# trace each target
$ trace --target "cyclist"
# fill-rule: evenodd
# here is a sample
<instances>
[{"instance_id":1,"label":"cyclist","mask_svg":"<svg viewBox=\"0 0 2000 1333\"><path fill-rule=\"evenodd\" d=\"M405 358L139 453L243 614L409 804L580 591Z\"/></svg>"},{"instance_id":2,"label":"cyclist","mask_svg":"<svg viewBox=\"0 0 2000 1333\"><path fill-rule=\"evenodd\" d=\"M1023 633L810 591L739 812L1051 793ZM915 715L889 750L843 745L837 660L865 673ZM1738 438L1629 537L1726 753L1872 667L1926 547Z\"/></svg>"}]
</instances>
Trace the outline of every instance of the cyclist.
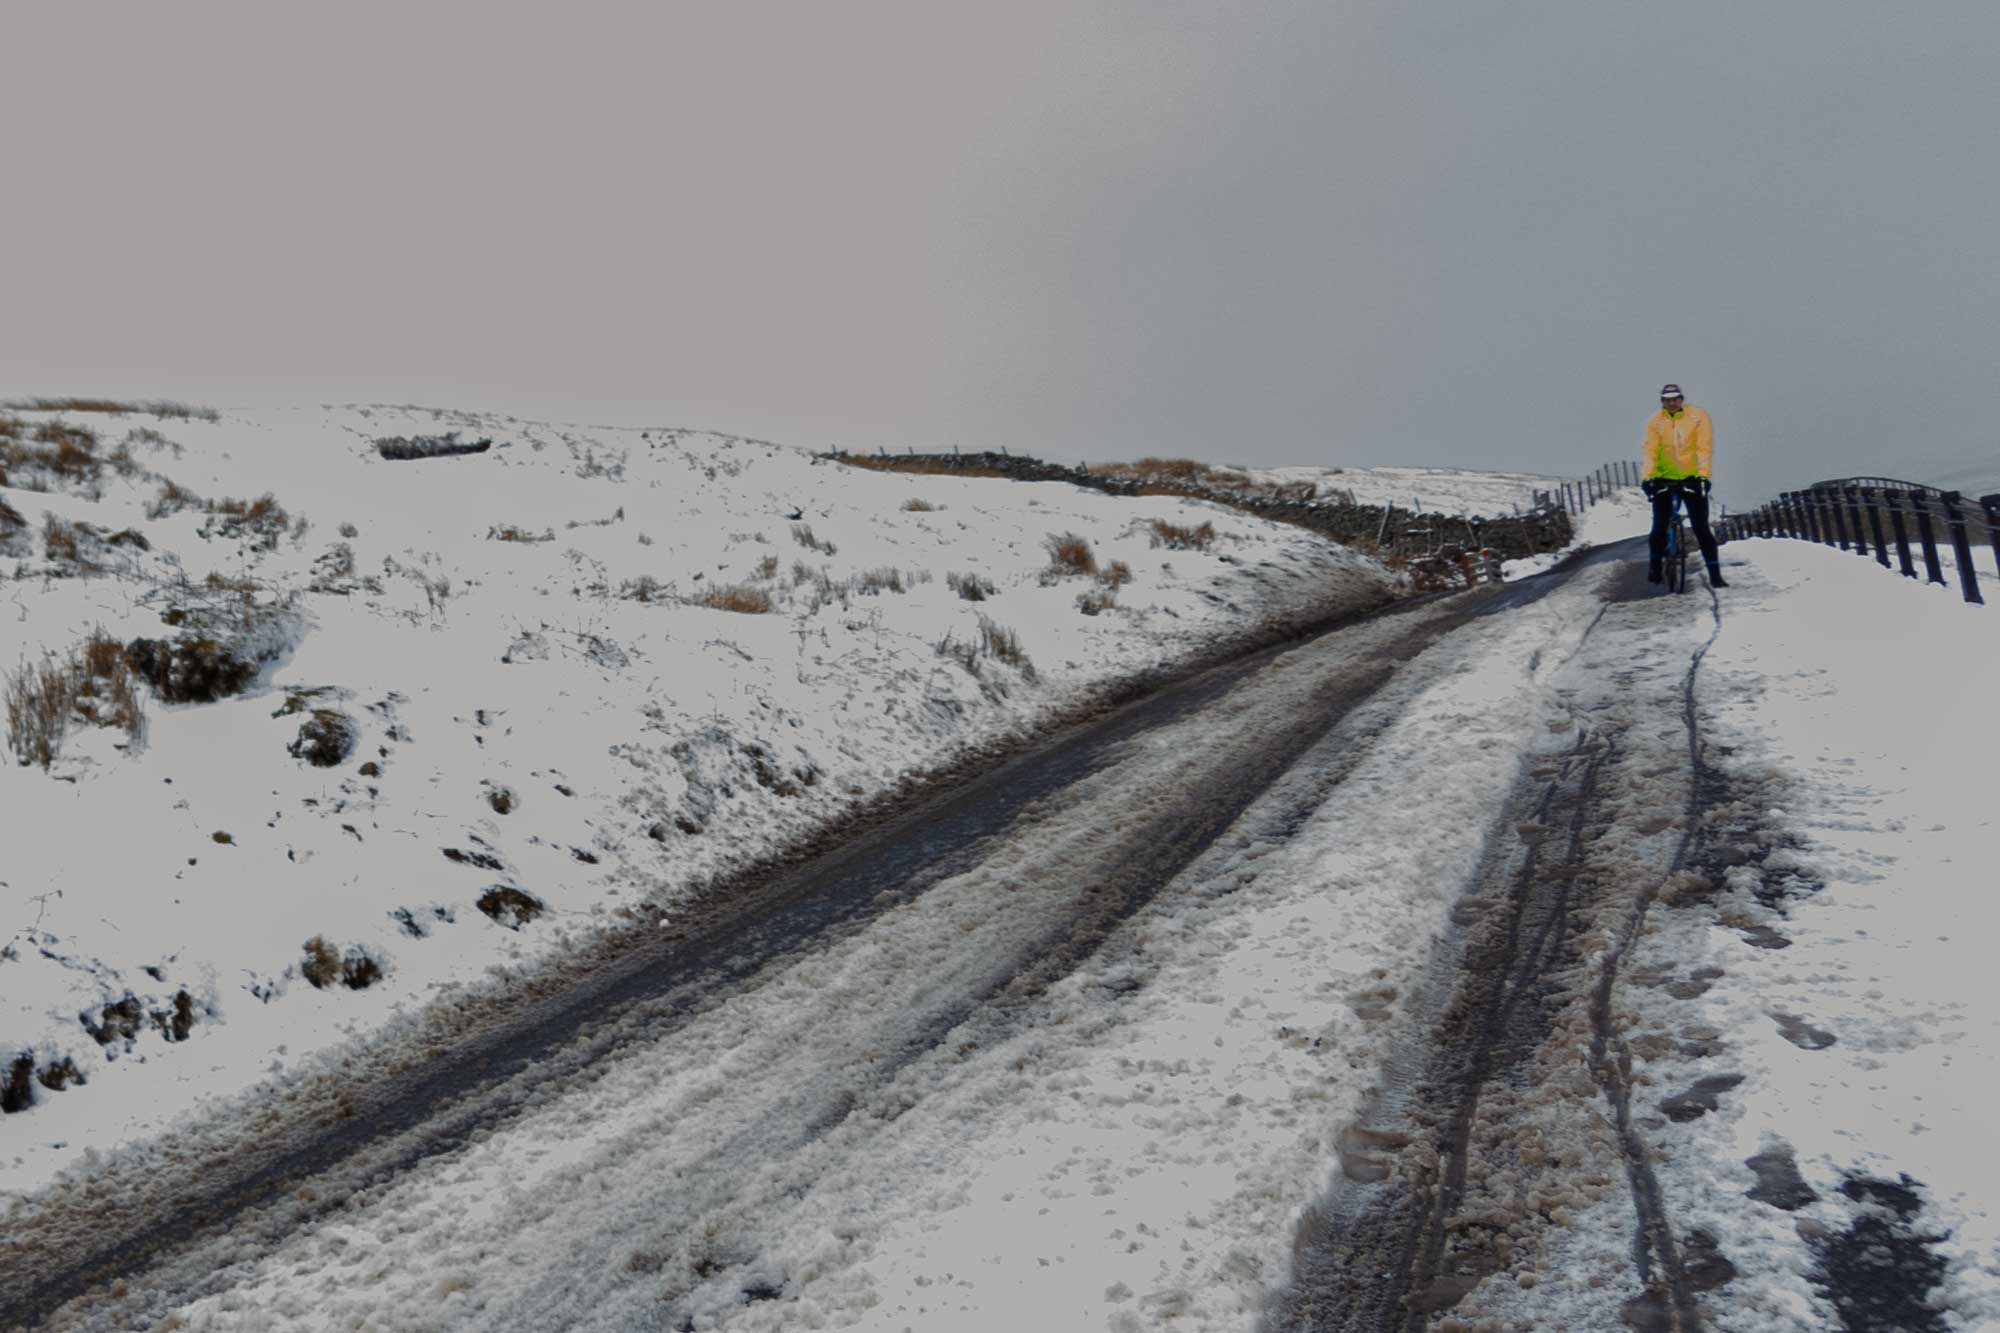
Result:
<instances>
[{"instance_id":1,"label":"cyclist","mask_svg":"<svg viewBox=\"0 0 2000 1333\"><path fill-rule=\"evenodd\" d=\"M1643 443L1642 490L1652 500L1654 513L1650 538L1648 580L1660 584L1674 494L1680 495L1706 565L1710 587L1718 588L1729 586L1721 575L1716 543L1709 525L1709 494L1711 487L1712 425L1705 410L1687 403L1678 384L1668 383L1660 390L1661 408L1647 423Z\"/></svg>"}]
</instances>

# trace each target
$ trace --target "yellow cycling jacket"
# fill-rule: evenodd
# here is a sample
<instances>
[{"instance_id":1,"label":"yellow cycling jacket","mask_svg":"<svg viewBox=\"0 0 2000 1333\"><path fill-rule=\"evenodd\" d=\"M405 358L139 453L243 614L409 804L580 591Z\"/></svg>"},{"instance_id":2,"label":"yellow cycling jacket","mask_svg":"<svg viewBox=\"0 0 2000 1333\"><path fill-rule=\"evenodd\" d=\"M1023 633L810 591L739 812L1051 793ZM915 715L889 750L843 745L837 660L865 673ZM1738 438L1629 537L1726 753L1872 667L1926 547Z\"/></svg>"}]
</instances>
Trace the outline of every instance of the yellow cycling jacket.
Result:
<instances>
[{"instance_id":1,"label":"yellow cycling jacket","mask_svg":"<svg viewBox=\"0 0 2000 1333\"><path fill-rule=\"evenodd\" d=\"M1670 414L1663 409L1655 413L1647 424L1644 435L1642 476L1646 478L1680 479L1691 477L1710 477L1713 437L1710 419L1703 409L1687 403L1679 412Z\"/></svg>"}]
</instances>

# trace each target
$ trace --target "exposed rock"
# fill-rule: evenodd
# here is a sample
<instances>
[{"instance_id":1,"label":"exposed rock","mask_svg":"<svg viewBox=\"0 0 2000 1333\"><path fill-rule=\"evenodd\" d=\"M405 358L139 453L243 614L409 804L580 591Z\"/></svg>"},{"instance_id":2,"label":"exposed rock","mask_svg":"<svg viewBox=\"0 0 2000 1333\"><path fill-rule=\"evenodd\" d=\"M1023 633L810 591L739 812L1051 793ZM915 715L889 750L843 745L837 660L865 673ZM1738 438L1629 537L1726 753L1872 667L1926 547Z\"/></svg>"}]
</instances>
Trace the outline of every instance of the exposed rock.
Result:
<instances>
[{"instance_id":1,"label":"exposed rock","mask_svg":"<svg viewBox=\"0 0 2000 1333\"><path fill-rule=\"evenodd\" d=\"M23 1052L10 1065L4 1078L0 1080L0 1112L12 1114L27 1110L34 1103L33 1080L35 1064L32 1054Z\"/></svg>"},{"instance_id":2,"label":"exposed rock","mask_svg":"<svg viewBox=\"0 0 2000 1333\"><path fill-rule=\"evenodd\" d=\"M315 711L301 727L298 737L288 748L290 755L320 767L334 767L345 761L351 754L358 740L358 729L351 719L335 711L322 709Z\"/></svg>"},{"instance_id":3,"label":"exposed rock","mask_svg":"<svg viewBox=\"0 0 2000 1333\"><path fill-rule=\"evenodd\" d=\"M497 924L516 931L543 913L546 906L535 896L513 886L495 885L486 890L477 901L477 908Z\"/></svg>"}]
</instances>

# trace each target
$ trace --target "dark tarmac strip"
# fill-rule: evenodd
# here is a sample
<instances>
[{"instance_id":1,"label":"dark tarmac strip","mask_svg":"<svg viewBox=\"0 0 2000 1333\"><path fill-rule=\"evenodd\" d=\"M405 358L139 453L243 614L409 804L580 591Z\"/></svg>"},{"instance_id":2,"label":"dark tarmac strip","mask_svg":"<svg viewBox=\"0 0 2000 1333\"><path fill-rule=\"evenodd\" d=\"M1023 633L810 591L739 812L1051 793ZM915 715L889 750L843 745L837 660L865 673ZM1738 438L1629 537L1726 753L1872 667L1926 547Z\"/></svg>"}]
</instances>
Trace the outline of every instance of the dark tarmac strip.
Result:
<instances>
[{"instance_id":1,"label":"dark tarmac strip","mask_svg":"<svg viewBox=\"0 0 2000 1333\"><path fill-rule=\"evenodd\" d=\"M1627 1326L1664 1333L1689 1333L1703 1325L1661 1193L1630 1112L1630 1056L1612 1020L1611 996L1626 949L1638 935L1661 883L1698 856L1702 809L1713 797L1694 705L1694 681L1713 634L1688 663L1679 689L1687 738L1685 830L1664 865L1637 868L1641 883L1592 862L1593 845L1612 817L1599 808L1602 779L1625 758L1618 735L1582 725L1569 751L1524 771L1476 881L1453 912L1464 933L1439 945L1435 1022L1425 1042L1387 1074L1408 1083L1401 1110L1348 1130L1341 1145L1345 1183L1303 1215L1295 1235L1293 1281L1271 1304L1265 1327L1273 1333L1423 1333L1489 1277L1508 1268L1513 1245L1504 1211L1468 1180L1517 1165L1492 1146L1536 1051L1553 1038L1559 1010L1581 988L1589 991L1590 1071L1612 1121L1635 1212L1632 1260L1643 1294L1621 1313ZM1581 975L1581 933L1606 916L1616 920L1616 938L1592 975ZM1659 595L1636 565L1606 588L1607 606ZM1636 541L1607 551L1637 556ZM1722 620L1710 594L1717 632Z\"/></svg>"},{"instance_id":2,"label":"dark tarmac strip","mask_svg":"<svg viewBox=\"0 0 2000 1333\"><path fill-rule=\"evenodd\" d=\"M201 1125L150 1153L117 1160L86 1181L33 1199L0 1242L0 1327L112 1327L227 1285L226 1271L365 1191L377 1191L414 1166L509 1121L523 1106L586 1083L623 1046L653 1039L754 985L770 966L850 934L972 865L1038 803L1058 799L1155 730L1194 717L1307 641L1273 646L1158 690L958 786L939 792L814 858L748 875L661 930L636 929L498 996L426 1012L415 1035L364 1055L340 1074L281 1085L251 1110L255 1123ZM915 1056L970 1013L1018 1004L1075 967L1200 853L1304 753L1432 643L1475 620L1538 600L1578 572L1624 551L1624 545L1577 555L1553 572L1502 587L1405 602L1325 631L1332 636L1366 624L1394 629L1316 679L1299 710L1229 751L1204 781L1201 801L1118 828L1102 872L1078 886L1036 942L927 1019L884 1069Z\"/></svg>"}]
</instances>

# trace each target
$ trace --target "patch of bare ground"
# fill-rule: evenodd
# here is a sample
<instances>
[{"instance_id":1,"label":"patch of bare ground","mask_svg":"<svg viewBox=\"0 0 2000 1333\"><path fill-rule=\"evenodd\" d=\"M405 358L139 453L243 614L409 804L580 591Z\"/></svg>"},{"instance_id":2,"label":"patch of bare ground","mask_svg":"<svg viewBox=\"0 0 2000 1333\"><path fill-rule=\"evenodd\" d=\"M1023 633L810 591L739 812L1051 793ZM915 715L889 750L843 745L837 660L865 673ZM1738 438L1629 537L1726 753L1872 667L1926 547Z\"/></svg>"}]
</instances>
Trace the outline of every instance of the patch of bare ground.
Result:
<instances>
[{"instance_id":1,"label":"patch of bare ground","mask_svg":"<svg viewBox=\"0 0 2000 1333\"><path fill-rule=\"evenodd\" d=\"M767 590L750 584L713 585L688 600L693 604L711 609L750 614L766 614L773 610L772 598Z\"/></svg>"}]
</instances>

